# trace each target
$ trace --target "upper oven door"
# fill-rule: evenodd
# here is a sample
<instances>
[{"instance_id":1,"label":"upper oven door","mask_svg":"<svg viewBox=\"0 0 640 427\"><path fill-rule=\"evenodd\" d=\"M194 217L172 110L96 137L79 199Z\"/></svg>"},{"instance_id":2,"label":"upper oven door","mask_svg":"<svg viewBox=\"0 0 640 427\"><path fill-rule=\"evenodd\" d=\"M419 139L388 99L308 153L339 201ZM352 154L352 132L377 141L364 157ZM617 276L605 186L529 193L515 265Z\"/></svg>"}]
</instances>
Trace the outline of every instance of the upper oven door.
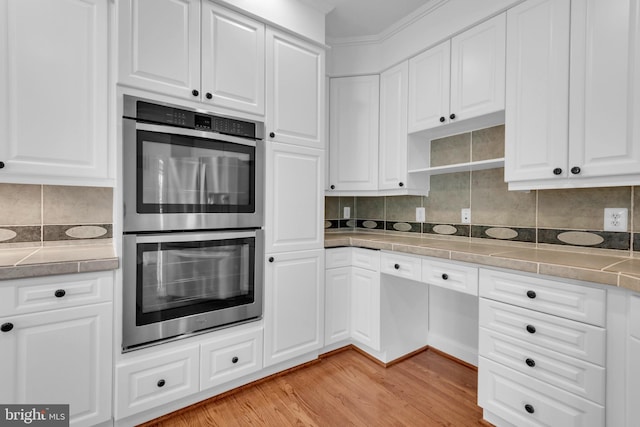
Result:
<instances>
[{"instance_id":1,"label":"upper oven door","mask_svg":"<svg viewBox=\"0 0 640 427\"><path fill-rule=\"evenodd\" d=\"M201 131L154 124L139 123L132 119L123 119L124 232L262 227L263 223L263 181L264 147L253 140Z\"/></svg>"}]
</instances>

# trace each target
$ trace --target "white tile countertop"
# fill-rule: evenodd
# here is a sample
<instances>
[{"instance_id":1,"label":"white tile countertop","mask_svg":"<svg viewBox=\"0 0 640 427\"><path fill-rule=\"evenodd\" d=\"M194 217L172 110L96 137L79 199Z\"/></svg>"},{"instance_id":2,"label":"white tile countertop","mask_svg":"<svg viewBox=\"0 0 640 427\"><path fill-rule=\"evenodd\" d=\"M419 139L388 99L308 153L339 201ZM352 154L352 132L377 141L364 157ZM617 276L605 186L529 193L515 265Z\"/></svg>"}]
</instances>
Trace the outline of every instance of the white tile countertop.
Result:
<instances>
[{"instance_id":1,"label":"white tile countertop","mask_svg":"<svg viewBox=\"0 0 640 427\"><path fill-rule=\"evenodd\" d=\"M119 267L119 260L115 253L113 246L110 242L110 244L85 245L46 246L30 247L17 247L0 249L0 280L52 275L88 272L95 271L114 270Z\"/></svg>"}]
</instances>

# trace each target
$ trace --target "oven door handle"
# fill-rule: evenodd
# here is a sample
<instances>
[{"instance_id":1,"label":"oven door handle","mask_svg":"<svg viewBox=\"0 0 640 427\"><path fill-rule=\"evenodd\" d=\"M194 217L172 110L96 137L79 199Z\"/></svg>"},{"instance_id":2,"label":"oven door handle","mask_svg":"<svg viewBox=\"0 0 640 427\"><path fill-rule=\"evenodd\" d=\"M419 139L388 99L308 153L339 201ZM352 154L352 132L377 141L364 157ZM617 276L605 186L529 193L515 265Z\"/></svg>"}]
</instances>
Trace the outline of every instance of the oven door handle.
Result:
<instances>
[{"instance_id":1,"label":"oven door handle","mask_svg":"<svg viewBox=\"0 0 640 427\"><path fill-rule=\"evenodd\" d=\"M248 231L216 232L188 232L161 234L149 234L137 235L129 234L124 237L133 237L136 243L155 243L178 242L189 242L215 240L234 239L256 237L264 231L259 229Z\"/></svg>"},{"instance_id":2,"label":"oven door handle","mask_svg":"<svg viewBox=\"0 0 640 427\"><path fill-rule=\"evenodd\" d=\"M251 139L238 137L215 132L209 132L197 130L167 126L144 123L137 122L135 126L136 130L146 131L158 133L195 137L206 139L211 139L225 142L229 142L249 146L256 147L256 141Z\"/></svg>"}]
</instances>

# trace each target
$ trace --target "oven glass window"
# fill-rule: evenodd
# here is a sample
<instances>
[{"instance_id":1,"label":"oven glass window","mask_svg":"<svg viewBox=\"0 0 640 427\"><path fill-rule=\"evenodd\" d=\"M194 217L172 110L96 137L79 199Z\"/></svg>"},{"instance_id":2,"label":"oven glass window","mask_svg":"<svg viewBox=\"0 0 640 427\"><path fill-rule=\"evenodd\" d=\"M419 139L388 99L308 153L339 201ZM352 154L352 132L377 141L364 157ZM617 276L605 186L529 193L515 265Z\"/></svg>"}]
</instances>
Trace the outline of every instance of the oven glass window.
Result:
<instances>
[{"instance_id":1,"label":"oven glass window","mask_svg":"<svg viewBox=\"0 0 640 427\"><path fill-rule=\"evenodd\" d=\"M137 289L136 322L138 326L215 310L250 304L254 302L255 238L229 239L199 242L145 243L137 244Z\"/></svg>"},{"instance_id":2,"label":"oven glass window","mask_svg":"<svg viewBox=\"0 0 640 427\"><path fill-rule=\"evenodd\" d=\"M137 209L139 213L251 213L255 211L255 147L214 140L144 131L137 131Z\"/></svg>"}]
</instances>

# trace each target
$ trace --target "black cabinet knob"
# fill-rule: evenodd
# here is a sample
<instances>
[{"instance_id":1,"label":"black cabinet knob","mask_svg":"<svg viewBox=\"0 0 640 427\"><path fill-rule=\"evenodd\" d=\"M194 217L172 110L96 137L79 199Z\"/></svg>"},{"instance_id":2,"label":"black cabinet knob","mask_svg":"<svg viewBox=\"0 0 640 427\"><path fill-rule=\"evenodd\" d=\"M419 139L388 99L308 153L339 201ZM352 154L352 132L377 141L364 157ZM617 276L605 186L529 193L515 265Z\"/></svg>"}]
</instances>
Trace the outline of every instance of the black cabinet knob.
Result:
<instances>
[{"instance_id":1,"label":"black cabinet knob","mask_svg":"<svg viewBox=\"0 0 640 427\"><path fill-rule=\"evenodd\" d=\"M195 96L199 96L199 91L195 89L193 90L192 91L192 95Z\"/></svg>"},{"instance_id":2,"label":"black cabinet knob","mask_svg":"<svg viewBox=\"0 0 640 427\"><path fill-rule=\"evenodd\" d=\"M398 270L400 269L400 265L399 264L395 264L394 267L397 271Z\"/></svg>"},{"instance_id":3,"label":"black cabinet knob","mask_svg":"<svg viewBox=\"0 0 640 427\"><path fill-rule=\"evenodd\" d=\"M537 298L535 297L537 296L535 291L531 290L528 290L526 294L528 298L533 299Z\"/></svg>"},{"instance_id":4,"label":"black cabinet knob","mask_svg":"<svg viewBox=\"0 0 640 427\"><path fill-rule=\"evenodd\" d=\"M330 185L330 189L334 190L335 189L335 185Z\"/></svg>"},{"instance_id":5,"label":"black cabinet knob","mask_svg":"<svg viewBox=\"0 0 640 427\"><path fill-rule=\"evenodd\" d=\"M66 295L66 291L63 289L59 289L54 292L55 297L60 298L64 297Z\"/></svg>"},{"instance_id":6,"label":"black cabinet knob","mask_svg":"<svg viewBox=\"0 0 640 427\"><path fill-rule=\"evenodd\" d=\"M446 122L444 121L446 120L444 116L440 117L439 121L442 123Z\"/></svg>"},{"instance_id":7,"label":"black cabinet knob","mask_svg":"<svg viewBox=\"0 0 640 427\"><path fill-rule=\"evenodd\" d=\"M532 405L528 404L527 403L524 407L526 411L530 414L533 414L535 411L534 407Z\"/></svg>"},{"instance_id":8,"label":"black cabinet knob","mask_svg":"<svg viewBox=\"0 0 640 427\"><path fill-rule=\"evenodd\" d=\"M232 358L232 363L235 364L239 361L238 357L233 356L235 357Z\"/></svg>"},{"instance_id":9,"label":"black cabinet knob","mask_svg":"<svg viewBox=\"0 0 640 427\"><path fill-rule=\"evenodd\" d=\"M0 169L4 168L5 167L5 163L1 161L0 162Z\"/></svg>"},{"instance_id":10,"label":"black cabinet knob","mask_svg":"<svg viewBox=\"0 0 640 427\"><path fill-rule=\"evenodd\" d=\"M275 138L275 134L274 132L270 132L269 137L271 138Z\"/></svg>"},{"instance_id":11,"label":"black cabinet knob","mask_svg":"<svg viewBox=\"0 0 640 427\"><path fill-rule=\"evenodd\" d=\"M452 121L453 120L456 118L456 115L452 113L452 115L451 113L449 117Z\"/></svg>"},{"instance_id":12,"label":"black cabinet knob","mask_svg":"<svg viewBox=\"0 0 640 427\"><path fill-rule=\"evenodd\" d=\"M399 182L398 186L399 184L399 187L404 187L404 183L403 182Z\"/></svg>"},{"instance_id":13,"label":"black cabinet knob","mask_svg":"<svg viewBox=\"0 0 640 427\"><path fill-rule=\"evenodd\" d=\"M556 175L561 175L562 173L562 169L560 168L556 168L553 170L553 174Z\"/></svg>"},{"instance_id":14,"label":"black cabinet knob","mask_svg":"<svg viewBox=\"0 0 640 427\"><path fill-rule=\"evenodd\" d=\"M526 364L530 367L535 367L536 364L534 360L530 358L527 358L525 361Z\"/></svg>"},{"instance_id":15,"label":"black cabinet knob","mask_svg":"<svg viewBox=\"0 0 640 427\"><path fill-rule=\"evenodd\" d=\"M536 332L536 328L532 325L527 325L526 328L527 332L532 333L530 334L534 334Z\"/></svg>"},{"instance_id":16,"label":"black cabinet knob","mask_svg":"<svg viewBox=\"0 0 640 427\"><path fill-rule=\"evenodd\" d=\"M269 257L268 260L271 264L272 263L275 261L274 257Z\"/></svg>"},{"instance_id":17,"label":"black cabinet knob","mask_svg":"<svg viewBox=\"0 0 640 427\"><path fill-rule=\"evenodd\" d=\"M5 332L9 332L13 329L14 325L11 323L8 322L3 324L0 327L0 331Z\"/></svg>"},{"instance_id":18,"label":"black cabinet knob","mask_svg":"<svg viewBox=\"0 0 640 427\"><path fill-rule=\"evenodd\" d=\"M572 174L576 175L581 173L581 168L577 166L573 166L575 167L572 167L570 171L571 171Z\"/></svg>"},{"instance_id":19,"label":"black cabinet knob","mask_svg":"<svg viewBox=\"0 0 640 427\"><path fill-rule=\"evenodd\" d=\"M162 387L166 384L165 380L164 379L160 379L157 383L157 386L161 388Z\"/></svg>"},{"instance_id":20,"label":"black cabinet knob","mask_svg":"<svg viewBox=\"0 0 640 427\"><path fill-rule=\"evenodd\" d=\"M206 98L210 100L211 99L213 98L212 94L208 92L207 92L205 96Z\"/></svg>"},{"instance_id":21,"label":"black cabinet knob","mask_svg":"<svg viewBox=\"0 0 640 427\"><path fill-rule=\"evenodd\" d=\"M441 277L442 277L443 280L448 280L449 276L447 275L449 274L443 273Z\"/></svg>"}]
</instances>

